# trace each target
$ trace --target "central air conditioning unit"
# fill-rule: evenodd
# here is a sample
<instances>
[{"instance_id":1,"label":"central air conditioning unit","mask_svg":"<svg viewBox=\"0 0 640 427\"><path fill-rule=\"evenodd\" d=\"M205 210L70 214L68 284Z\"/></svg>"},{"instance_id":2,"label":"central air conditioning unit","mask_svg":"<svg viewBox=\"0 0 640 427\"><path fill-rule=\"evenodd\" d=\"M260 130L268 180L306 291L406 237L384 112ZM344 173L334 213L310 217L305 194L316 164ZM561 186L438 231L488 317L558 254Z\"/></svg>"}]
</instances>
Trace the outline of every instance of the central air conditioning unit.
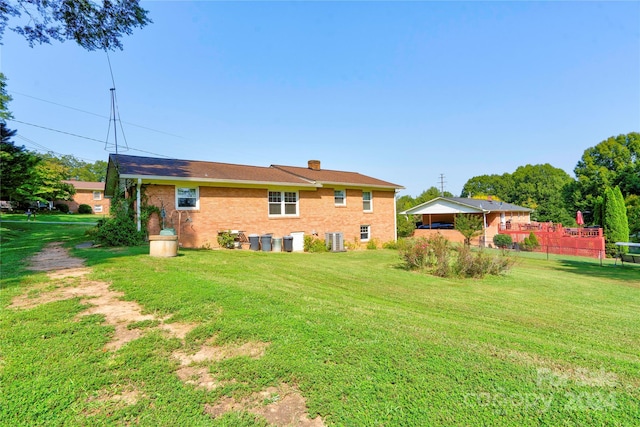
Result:
<instances>
[{"instance_id":1,"label":"central air conditioning unit","mask_svg":"<svg viewBox=\"0 0 640 427\"><path fill-rule=\"evenodd\" d=\"M325 234L325 242L328 249L332 252L345 252L344 245L344 237L342 232L329 232Z\"/></svg>"}]
</instances>

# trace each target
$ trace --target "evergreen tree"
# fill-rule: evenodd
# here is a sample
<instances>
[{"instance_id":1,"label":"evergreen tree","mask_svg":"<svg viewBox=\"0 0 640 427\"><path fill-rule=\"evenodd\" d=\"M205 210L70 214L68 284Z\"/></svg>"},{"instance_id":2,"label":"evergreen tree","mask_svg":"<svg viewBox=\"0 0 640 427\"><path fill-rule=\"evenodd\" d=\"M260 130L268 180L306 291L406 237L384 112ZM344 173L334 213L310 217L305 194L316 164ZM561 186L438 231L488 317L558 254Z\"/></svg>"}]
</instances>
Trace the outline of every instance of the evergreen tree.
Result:
<instances>
[{"instance_id":1,"label":"evergreen tree","mask_svg":"<svg viewBox=\"0 0 640 427\"><path fill-rule=\"evenodd\" d=\"M620 241L627 242L629 237L629 229L626 214L626 208L619 188L617 187L614 189L608 187L605 191L603 207L603 224L605 239L605 247L606 253L610 256L615 256L617 249L615 243ZM622 247L623 252L628 248Z\"/></svg>"}]
</instances>

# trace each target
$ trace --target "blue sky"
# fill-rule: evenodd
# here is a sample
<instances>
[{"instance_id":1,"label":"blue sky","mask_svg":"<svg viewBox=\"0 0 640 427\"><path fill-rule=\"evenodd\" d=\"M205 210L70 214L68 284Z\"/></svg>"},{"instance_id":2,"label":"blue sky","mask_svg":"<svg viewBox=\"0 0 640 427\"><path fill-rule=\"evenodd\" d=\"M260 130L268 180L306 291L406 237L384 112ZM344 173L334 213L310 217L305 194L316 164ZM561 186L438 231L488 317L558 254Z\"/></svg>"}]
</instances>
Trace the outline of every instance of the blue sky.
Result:
<instances>
[{"instance_id":1,"label":"blue sky","mask_svg":"<svg viewBox=\"0 0 640 427\"><path fill-rule=\"evenodd\" d=\"M122 152L125 139L131 154L267 166L273 164L305 166L308 159L321 159L323 168L355 171L406 186L402 194L416 195L432 186L439 186L440 173L444 175L445 189L458 196L465 182L476 175L512 172L521 165L548 163L572 173L584 150L613 135L640 130L640 2L283 2L143 1L154 23L123 39L124 50L109 53L123 131L117 130ZM108 159L105 142L109 126L111 76L105 52L87 52L71 42L31 47L24 40L7 29L1 49L1 69L7 77L14 119L8 126L19 131L15 142L33 150L70 154L89 162ZM33 126L50 128L99 140L83 139Z\"/></svg>"}]
</instances>

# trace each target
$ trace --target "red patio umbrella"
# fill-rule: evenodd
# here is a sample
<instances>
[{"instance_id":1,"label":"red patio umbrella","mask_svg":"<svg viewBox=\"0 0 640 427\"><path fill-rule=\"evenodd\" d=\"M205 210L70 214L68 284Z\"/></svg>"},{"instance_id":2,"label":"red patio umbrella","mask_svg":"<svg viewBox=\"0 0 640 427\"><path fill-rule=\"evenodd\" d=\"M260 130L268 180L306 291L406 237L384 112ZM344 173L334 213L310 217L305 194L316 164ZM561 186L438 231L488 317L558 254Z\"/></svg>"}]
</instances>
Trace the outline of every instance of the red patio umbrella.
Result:
<instances>
[{"instance_id":1,"label":"red patio umbrella","mask_svg":"<svg viewBox=\"0 0 640 427\"><path fill-rule=\"evenodd\" d=\"M579 209L576 214L576 223L580 226L584 225L584 221L582 212Z\"/></svg>"}]
</instances>

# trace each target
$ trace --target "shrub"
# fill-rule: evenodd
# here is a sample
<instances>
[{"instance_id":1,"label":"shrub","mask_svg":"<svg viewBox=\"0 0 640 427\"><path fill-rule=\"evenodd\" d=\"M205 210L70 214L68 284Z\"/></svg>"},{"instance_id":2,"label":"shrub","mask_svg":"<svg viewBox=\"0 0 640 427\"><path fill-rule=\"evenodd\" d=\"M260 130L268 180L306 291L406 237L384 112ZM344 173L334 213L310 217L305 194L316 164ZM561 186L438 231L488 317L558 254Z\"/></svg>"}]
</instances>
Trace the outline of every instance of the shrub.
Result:
<instances>
[{"instance_id":1,"label":"shrub","mask_svg":"<svg viewBox=\"0 0 640 427\"><path fill-rule=\"evenodd\" d=\"M366 247L369 250L376 250L378 247L378 243L377 239L372 239L367 242Z\"/></svg>"},{"instance_id":2,"label":"shrub","mask_svg":"<svg viewBox=\"0 0 640 427\"><path fill-rule=\"evenodd\" d=\"M457 276L469 278L481 278L488 274L497 275L511 268L515 261L505 253L496 256L486 253L483 249L475 253L467 245L457 248L457 259L452 270Z\"/></svg>"},{"instance_id":3,"label":"shrub","mask_svg":"<svg viewBox=\"0 0 640 427\"><path fill-rule=\"evenodd\" d=\"M383 249L391 249L395 250L399 249L400 242L399 241L395 241L391 240L393 241L388 241L383 243L382 246Z\"/></svg>"},{"instance_id":4,"label":"shrub","mask_svg":"<svg viewBox=\"0 0 640 427\"><path fill-rule=\"evenodd\" d=\"M230 231L225 231L218 233L217 239L218 243L221 248L233 248L234 246L235 237L233 235Z\"/></svg>"},{"instance_id":5,"label":"shrub","mask_svg":"<svg viewBox=\"0 0 640 427\"><path fill-rule=\"evenodd\" d=\"M325 241L315 237L307 235L304 236L304 252L327 252L328 250Z\"/></svg>"},{"instance_id":6,"label":"shrub","mask_svg":"<svg viewBox=\"0 0 640 427\"><path fill-rule=\"evenodd\" d=\"M427 239L423 237L413 238L405 239L399 250L401 258L403 259L406 268L411 270L428 268L434 265L435 261Z\"/></svg>"},{"instance_id":7,"label":"shrub","mask_svg":"<svg viewBox=\"0 0 640 427\"><path fill-rule=\"evenodd\" d=\"M144 231L138 231L133 209L132 203L117 195L112 199L111 206L111 218L99 221L97 226L91 230L89 234L94 238L97 243L109 246L135 246L143 243L145 235Z\"/></svg>"},{"instance_id":8,"label":"shrub","mask_svg":"<svg viewBox=\"0 0 640 427\"><path fill-rule=\"evenodd\" d=\"M64 213L69 213L69 206L66 204L64 204L60 203L62 204L57 204L54 206L59 212Z\"/></svg>"},{"instance_id":9,"label":"shrub","mask_svg":"<svg viewBox=\"0 0 640 427\"><path fill-rule=\"evenodd\" d=\"M84 204L80 204L78 208L78 213L81 214L90 214L92 213L92 209L90 205Z\"/></svg>"},{"instance_id":10,"label":"shrub","mask_svg":"<svg viewBox=\"0 0 640 427\"><path fill-rule=\"evenodd\" d=\"M405 239L399 243L399 248L400 254L405 263L406 268L411 270L418 269L432 269L434 274L440 276L445 276L449 274L450 242L443 236L438 234L427 238L422 237Z\"/></svg>"},{"instance_id":11,"label":"shrub","mask_svg":"<svg viewBox=\"0 0 640 427\"><path fill-rule=\"evenodd\" d=\"M506 248L511 246L513 242L511 236L507 234L495 234L493 238L493 242L496 247L502 248Z\"/></svg>"},{"instance_id":12,"label":"shrub","mask_svg":"<svg viewBox=\"0 0 640 427\"><path fill-rule=\"evenodd\" d=\"M529 236L524 239L522 244L520 245L520 249L524 251L532 251L538 248L540 245L536 236L532 231Z\"/></svg>"}]
</instances>

